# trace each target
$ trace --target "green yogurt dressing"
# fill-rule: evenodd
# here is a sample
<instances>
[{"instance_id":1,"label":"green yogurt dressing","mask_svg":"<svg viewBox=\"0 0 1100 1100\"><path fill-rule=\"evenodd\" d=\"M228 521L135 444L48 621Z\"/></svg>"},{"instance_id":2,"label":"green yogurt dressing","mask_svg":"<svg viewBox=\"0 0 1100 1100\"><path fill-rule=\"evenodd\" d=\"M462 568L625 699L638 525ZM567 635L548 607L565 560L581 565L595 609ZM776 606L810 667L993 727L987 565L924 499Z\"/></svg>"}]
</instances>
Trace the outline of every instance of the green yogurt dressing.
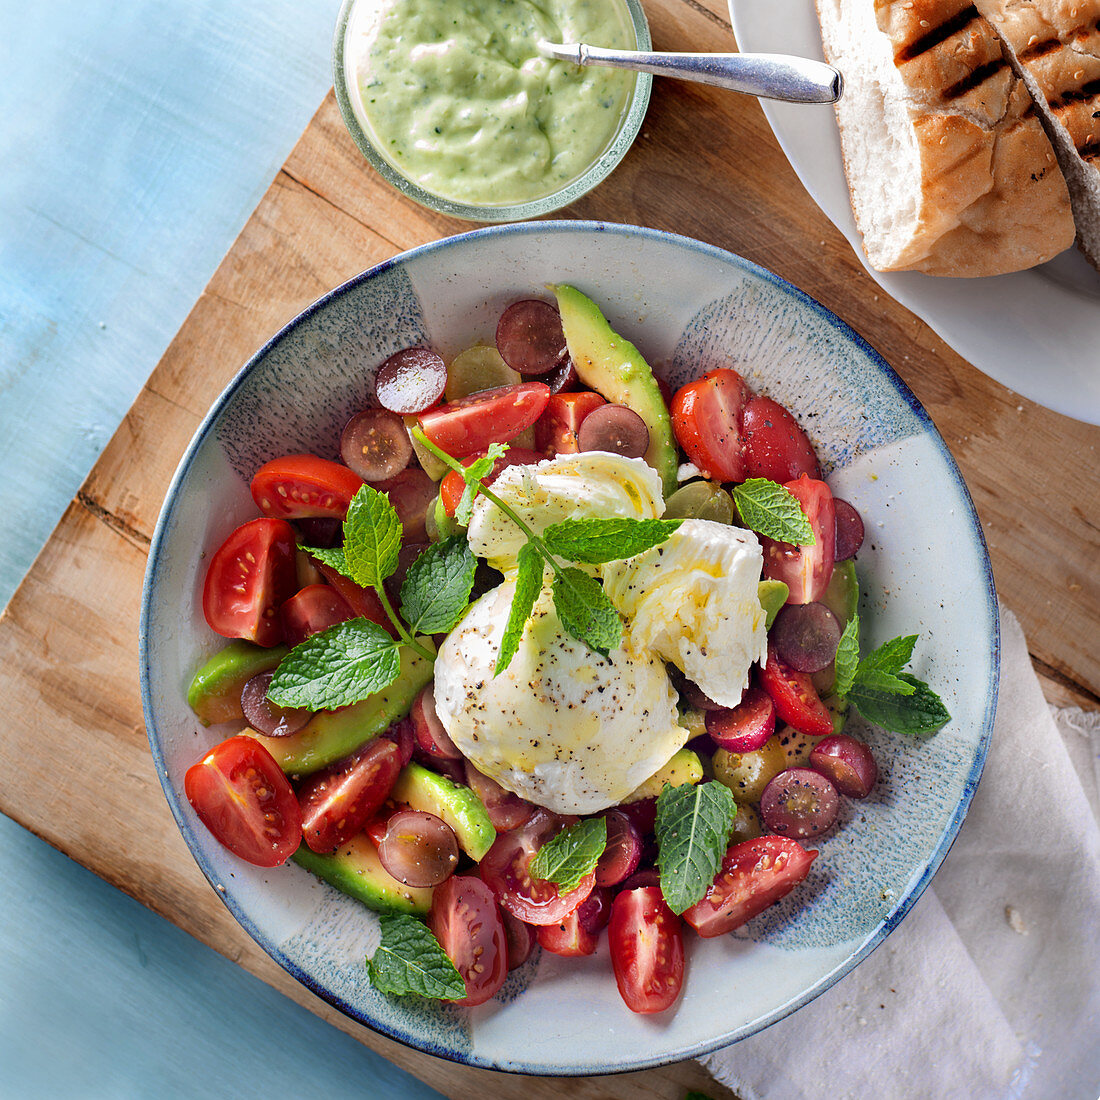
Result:
<instances>
[{"instance_id":1,"label":"green yogurt dressing","mask_svg":"<svg viewBox=\"0 0 1100 1100\"><path fill-rule=\"evenodd\" d=\"M635 74L619 70L585 68L539 56L535 46L540 39L631 49L636 45L628 10L617 0L360 0L348 18L344 68L353 110L384 160L426 191L453 202L480 205L515 205L552 195L583 174L613 141L627 112L635 84Z\"/></svg>"}]
</instances>

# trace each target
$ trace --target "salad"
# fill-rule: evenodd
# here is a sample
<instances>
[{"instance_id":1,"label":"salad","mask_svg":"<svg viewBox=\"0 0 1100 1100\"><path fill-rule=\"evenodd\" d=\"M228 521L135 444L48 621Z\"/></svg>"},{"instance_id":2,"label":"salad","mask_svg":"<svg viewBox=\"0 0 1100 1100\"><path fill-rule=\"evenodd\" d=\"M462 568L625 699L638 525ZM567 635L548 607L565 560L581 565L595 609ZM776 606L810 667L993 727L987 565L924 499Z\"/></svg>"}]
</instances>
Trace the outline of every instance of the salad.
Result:
<instances>
[{"instance_id":1,"label":"salad","mask_svg":"<svg viewBox=\"0 0 1100 1100\"><path fill-rule=\"evenodd\" d=\"M209 559L202 604L210 628L232 640L197 672L187 699L203 723L248 725L212 748L186 772L185 795L216 839L241 858L266 868L292 860L381 914L382 943L366 965L377 988L476 1005L487 1001L536 947L570 957L593 954L605 930L618 989L630 1010L650 1014L673 1006L683 983L685 931L717 937L743 925L804 881L818 853L808 844L835 826L841 799L866 797L878 776L869 746L842 731L850 705L871 722L904 734L930 734L950 718L934 690L906 671L917 637L896 638L861 658L854 558L864 538L859 512L831 494L810 440L791 414L729 368L713 370L671 395L638 352L575 287L554 287L555 302L520 299L500 315L493 345L475 345L448 364L430 347L403 348L377 369L377 405L354 415L341 436L341 463L309 454L280 457L257 469L250 488L260 516L241 524Z\"/></svg>"}]
</instances>

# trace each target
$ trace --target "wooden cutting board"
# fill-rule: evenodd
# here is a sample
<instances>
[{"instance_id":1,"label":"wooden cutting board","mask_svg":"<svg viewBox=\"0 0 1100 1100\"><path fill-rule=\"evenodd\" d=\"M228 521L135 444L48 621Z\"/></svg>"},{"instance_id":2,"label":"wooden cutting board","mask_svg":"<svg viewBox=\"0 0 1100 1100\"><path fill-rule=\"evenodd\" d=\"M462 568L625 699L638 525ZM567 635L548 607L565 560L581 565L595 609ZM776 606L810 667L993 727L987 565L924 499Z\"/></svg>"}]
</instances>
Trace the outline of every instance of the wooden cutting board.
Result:
<instances>
[{"instance_id":1,"label":"wooden cutting board","mask_svg":"<svg viewBox=\"0 0 1100 1100\"><path fill-rule=\"evenodd\" d=\"M471 227L416 207L386 186L366 165L345 131L330 93L232 248L0 619L0 703L8 725L0 746L0 810L128 893L452 1098L558 1096L562 1083L465 1069L405 1049L347 1020L291 980L241 931L199 873L173 823L152 768L141 713L137 662L140 591L151 534L174 467L208 406L255 349L310 302L356 273L400 251ZM755 101L699 86L658 81L640 139L611 180L566 211L564 216L643 224L704 239L772 269L832 308L880 350L925 404L963 470L985 528L1001 598L1019 615L1049 698L1096 707L1100 702L1100 462L1100 429L1067 419L1019 398L974 370L867 277L846 242L808 198L780 151ZM657 49L735 49L720 0L651 0L646 4ZM645 1073L575 1082L569 1092L578 1097L681 1097L689 1087L724 1096L697 1065L687 1063Z\"/></svg>"}]
</instances>

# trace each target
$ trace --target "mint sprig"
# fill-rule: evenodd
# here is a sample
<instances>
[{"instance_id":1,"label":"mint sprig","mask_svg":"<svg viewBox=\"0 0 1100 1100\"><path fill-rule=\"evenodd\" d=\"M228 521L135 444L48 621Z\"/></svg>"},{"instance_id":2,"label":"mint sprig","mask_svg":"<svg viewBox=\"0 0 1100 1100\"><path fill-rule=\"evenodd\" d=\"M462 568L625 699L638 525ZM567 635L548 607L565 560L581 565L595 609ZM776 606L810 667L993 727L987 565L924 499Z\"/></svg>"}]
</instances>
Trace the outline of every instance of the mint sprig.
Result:
<instances>
[{"instance_id":1,"label":"mint sprig","mask_svg":"<svg viewBox=\"0 0 1100 1100\"><path fill-rule=\"evenodd\" d=\"M657 864L660 872L660 885L665 901L674 913L680 914L701 899L715 879L728 845L736 813L736 803L729 788L718 782L707 782L696 785L686 784L674 788L666 783L657 799L655 830L658 846Z\"/></svg>"},{"instance_id":2,"label":"mint sprig","mask_svg":"<svg viewBox=\"0 0 1100 1100\"><path fill-rule=\"evenodd\" d=\"M553 571L553 603L566 632L605 658L622 643L622 621L599 581L580 570L560 564L559 558L595 564L632 556L665 540L678 527L678 521L585 519L553 524L540 536L483 481L507 447L494 444L487 455L466 467L438 447L418 427L410 430L417 443L463 477L466 487L455 517L466 523L472 513L474 495L481 493L507 516L527 535L524 547L534 547L527 555L523 578L518 580L494 675L505 670L517 650L527 620L541 589L541 582L532 596L533 577L543 575L533 566L535 553Z\"/></svg>"},{"instance_id":3,"label":"mint sprig","mask_svg":"<svg viewBox=\"0 0 1100 1100\"><path fill-rule=\"evenodd\" d=\"M756 532L777 541L803 546L814 546L815 540L811 525L797 498L779 483L765 478L751 478L733 487L732 494L743 524Z\"/></svg>"},{"instance_id":4,"label":"mint sprig","mask_svg":"<svg viewBox=\"0 0 1100 1100\"><path fill-rule=\"evenodd\" d=\"M411 564L401 587L401 613L414 634L433 634L449 632L457 623L468 605L475 577L477 561L463 536L455 535L427 547Z\"/></svg>"},{"instance_id":5,"label":"mint sprig","mask_svg":"<svg viewBox=\"0 0 1100 1100\"><path fill-rule=\"evenodd\" d=\"M556 834L535 853L527 867L530 877L555 883L561 896L577 889L583 879L594 870L606 847L607 839L606 818L594 817L582 820Z\"/></svg>"},{"instance_id":6,"label":"mint sprig","mask_svg":"<svg viewBox=\"0 0 1100 1100\"><path fill-rule=\"evenodd\" d=\"M418 919L406 914L386 914L379 917L382 936L380 946L366 962L371 983L381 992L400 995L412 993L436 999L458 1000L466 997L467 991L464 980L431 931Z\"/></svg>"},{"instance_id":7,"label":"mint sprig","mask_svg":"<svg viewBox=\"0 0 1100 1100\"><path fill-rule=\"evenodd\" d=\"M923 736L936 732L950 721L950 715L937 693L927 684L904 670L911 659L918 639L917 635L900 636L884 643L863 659L859 659L859 618L856 614L846 626L840 641L835 662L835 695L846 697L865 719L895 733Z\"/></svg>"},{"instance_id":8,"label":"mint sprig","mask_svg":"<svg viewBox=\"0 0 1100 1100\"><path fill-rule=\"evenodd\" d=\"M498 674L507 668L516 652L528 619L542 589L545 567L543 559L534 545L528 542L521 547L518 554L516 586L507 623L503 635L494 674Z\"/></svg>"}]
</instances>

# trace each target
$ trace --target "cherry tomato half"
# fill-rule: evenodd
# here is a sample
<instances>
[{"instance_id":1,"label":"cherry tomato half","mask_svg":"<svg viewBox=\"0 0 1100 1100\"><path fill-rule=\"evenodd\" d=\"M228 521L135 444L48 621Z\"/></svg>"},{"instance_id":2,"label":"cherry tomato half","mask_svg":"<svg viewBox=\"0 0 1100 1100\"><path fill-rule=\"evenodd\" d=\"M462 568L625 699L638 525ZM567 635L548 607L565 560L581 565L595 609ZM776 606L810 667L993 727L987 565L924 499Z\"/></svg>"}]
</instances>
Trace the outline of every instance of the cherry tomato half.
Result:
<instances>
[{"instance_id":1,"label":"cherry tomato half","mask_svg":"<svg viewBox=\"0 0 1100 1100\"><path fill-rule=\"evenodd\" d=\"M576 911L566 915L560 922L538 926L536 933L537 942L544 950L566 957L583 957L595 953L598 945L598 935L584 926Z\"/></svg>"},{"instance_id":2,"label":"cherry tomato half","mask_svg":"<svg viewBox=\"0 0 1100 1100\"><path fill-rule=\"evenodd\" d=\"M680 919L667 907L658 885L622 890L613 900L608 934L613 968L620 993L627 1006L636 1013L656 1013L668 1008L677 1000L682 984L684 968L684 954Z\"/></svg>"},{"instance_id":3,"label":"cherry tomato half","mask_svg":"<svg viewBox=\"0 0 1100 1100\"><path fill-rule=\"evenodd\" d=\"M773 701L778 718L805 734L816 737L826 736L833 733L832 716L819 697L809 674L797 672L780 662L773 647L769 644L766 663L761 670L760 678L762 686Z\"/></svg>"},{"instance_id":4,"label":"cherry tomato half","mask_svg":"<svg viewBox=\"0 0 1100 1100\"><path fill-rule=\"evenodd\" d=\"M702 899L683 913L683 917L701 937L708 938L724 934L742 925L787 894L805 878L818 852L804 849L794 840L776 836L766 836L731 845L725 854L720 871Z\"/></svg>"},{"instance_id":5,"label":"cherry tomato half","mask_svg":"<svg viewBox=\"0 0 1100 1100\"><path fill-rule=\"evenodd\" d=\"M761 536L764 555L763 576L782 581L789 587L788 604L806 604L821 600L830 582L835 564L836 521L832 494L825 482L803 476L783 486L797 498L813 530L814 544L809 546L796 546Z\"/></svg>"},{"instance_id":6,"label":"cherry tomato half","mask_svg":"<svg viewBox=\"0 0 1100 1100\"><path fill-rule=\"evenodd\" d=\"M530 861L541 846L573 819L564 818L545 810L538 810L521 829L499 834L479 865L479 873L503 908L530 924L545 925L558 923L581 904L592 891L595 881L594 873L587 874L576 889L561 896L555 883L531 878L527 870Z\"/></svg>"},{"instance_id":7,"label":"cherry tomato half","mask_svg":"<svg viewBox=\"0 0 1100 1100\"><path fill-rule=\"evenodd\" d=\"M500 458L495 461L492 470L483 480L486 485L490 485L509 466L534 464L544 460L546 455L524 448L511 448ZM449 470L443 478L439 487L440 498L447 515L453 516L461 500L465 487L465 481L457 471ZM462 460L462 465L469 466L480 456L472 455Z\"/></svg>"},{"instance_id":8,"label":"cherry tomato half","mask_svg":"<svg viewBox=\"0 0 1100 1100\"><path fill-rule=\"evenodd\" d=\"M432 443L453 457L460 458L486 451L492 442L507 442L535 423L544 410L550 395L550 388L541 382L525 382L474 393L461 399L438 406L419 415L418 421L424 433Z\"/></svg>"},{"instance_id":9,"label":"cherry tomato half","mask_svg":"<svg viewBox=\"0 0 1100 1100\"><path fill-rule=\"evenodd\" d=\"M746 470L745 477L762 477L782 483L807 475L814 479L820 479L821 472L817 457L807 436L789 411L771 398L757 395L745 403L742 413L742 427Z\"/></svg>"},{"instance_id":10,"label":"cherry tomato half","mask_svg":"<svg viewBox=\"0 0 1100 1100\"><path fill-rule=\"evenodd\" d=\"M286 645L293 647L311 636L339 623L355 617L355 613L335 589L328 584L311 584L301 589L281 605L280 613Z\"/></svg>"},{"instance_id":11,"label":"cherry tomato half","mask_svg":"<svg viewBox=\"0 0 1100 1100\"><path fill-rule=\"evenodd\" d=\"M577 453L580 449L577 438L577 431L588 414L607 403L602 396L591 391L580 391L571 393L560 393L552 395L534 428L536 448L542 453L542 457L553 457L559 454Z\"/></svg>"},{"instance_id":12,"label":"cherry tomato half","mask_svg":"<svg viewBox=\"0 0 1100 1100\"><path fill-rule=\"evenodd\" d=\"M283 630L278 613L280 605L295 592L297 581L295 535L289 524L279 519L259 518L238 527L212 556L205 579L202 599L204 615L211 628L225 637L246 639L268 648L283 641Z\"/></svg>"},{"instance_id":13,"label":"cherry tomato half","mask_svg":"<svg viewBox=\"0 0 1100 1100\"><path fill-rule=\"evenodd\" d=\"M454 1003L466 1006L476 1006L490 999L500 988L508 972L508 946L503 920L491 890L478 877L467 875L453 875L434 889L428 925L466 983L467 997Z\"/></svg>"},{"instance_id":14,"label":"cherry tomato half","mask_svg":"<svg viewBox=\"0 0 1100 1100\"><path fill-rule=\"evenodd\" d=\"M742 482L746 477L741 430L741 412L751 393L743 378L733 369L723 368L706 373L702 378L683 386L675 395L670 408L673 430L677 440L692 462L709 478L725 482Z\"/></svg>"},{"instance_id":15,"label":"cherry tomato half","mask_svg":"<svg viewBox=\"0 0 1100 1100\"><path fill-rule=\"evenodd\" d=\"M362 480L346 466L311 454L299 454L281 457L264 464L254 475L250 487L254 501L265 515L286 519L325 517L344 519L351 499L363 484Z\"/></svg>"},{"instance_id":16,"label":"cherry tomato half","mask_svg":"<svg viewBox=\"0 0 1100 1100\"><path fill-rule=\"evenodd\" d=\"M217 745L186 772L184 782L185 795L205 826L223 846L247 862L264 868L283 864L298 847L302 839L302 819L297 799L289 781L267 749L252 737L239 735Z\"/></svg>"}]
</instances>

